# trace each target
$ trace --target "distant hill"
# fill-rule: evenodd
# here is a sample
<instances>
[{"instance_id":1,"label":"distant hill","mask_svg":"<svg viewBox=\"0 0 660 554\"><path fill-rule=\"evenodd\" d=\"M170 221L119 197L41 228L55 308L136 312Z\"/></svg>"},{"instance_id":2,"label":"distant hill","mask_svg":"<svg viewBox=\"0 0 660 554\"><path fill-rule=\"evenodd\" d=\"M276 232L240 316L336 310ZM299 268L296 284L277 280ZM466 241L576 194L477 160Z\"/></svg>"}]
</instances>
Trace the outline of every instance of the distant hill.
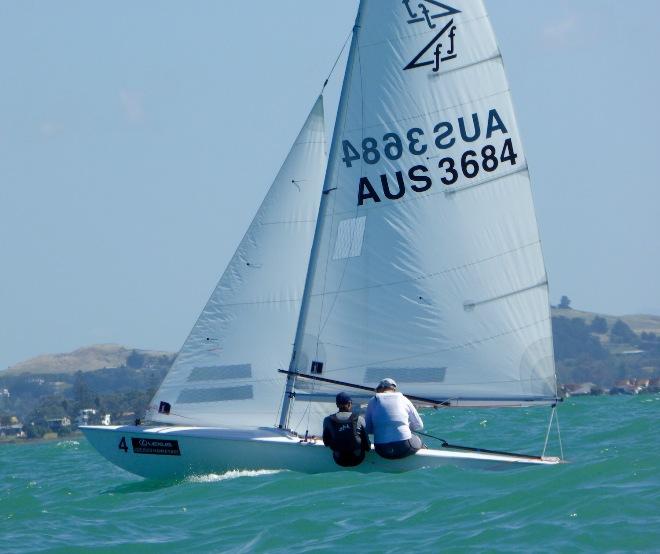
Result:
<instances>
[{"instance_id":1,"label":"distant hill","mask_svg":"<svg viewBox=\"0 0 660 554\"><path fill-rule=\"evenodd\" d=\"M112 344L102 344L80 348L70 353L54 354L44 354L27 360L10 367L5 372L0 372L2 376L16 375L24 373L45 374L68 374L80 371L86 372L106 368L115 368L130 365L130 356L141 358L139 366L144 365L144 360L167 358L171 360L173 354L169 352L133 349L129 349L120 345Z\"/></svg>"},{"instance_id":2,"label":"distant hill","mask_svg":"<svg viewBox=\"0 0 660 554\"><path fill-rule=\"evenodd\" d=\"M586 323L590 324L596 316L602 317L606 320L608 328L611 328L614 323L619 319L631 327L633 331L639 334L643 332L660 334L660 316L644 314L616 316L592 312L583 311L571 308L563 309L552 307L552 317L580 318L585 319Z\"/></svg>"},{"instance_id":3,"label":"distant hill","mask_svg":"<svg viewBox=\"0 0 660 554\"><path fill-rule=\"evenodd\" d=\"M593 381L598 383L610 384L616 380L631 376L650 377L658 374L658 350L660 343L660 315L633 315L615 316L567 308L563 309L552 307L552 313L558 374L561 382ZM70 353L41 355L19 363L0 373L0 377L9 377L27 373L47 375L72 374L78 371L89 372L107 368L165 368L170 366L174 356L171 352L132 349L114 344L103 344L81 348ZM616 337L612 340L611 330L620 319L635 333L628 337ZM590 327L597 316L606 321L606 331L599 331ZM644 355L629 356L638 352Z\"/></svg>"}]
</instances>

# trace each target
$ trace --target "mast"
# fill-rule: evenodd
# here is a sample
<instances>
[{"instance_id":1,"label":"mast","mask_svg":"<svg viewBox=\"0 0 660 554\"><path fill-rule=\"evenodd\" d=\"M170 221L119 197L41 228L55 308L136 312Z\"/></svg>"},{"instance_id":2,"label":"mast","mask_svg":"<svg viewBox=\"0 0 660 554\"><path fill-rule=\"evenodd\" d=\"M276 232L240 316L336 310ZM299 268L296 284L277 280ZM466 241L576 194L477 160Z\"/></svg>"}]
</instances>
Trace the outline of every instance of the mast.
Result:
<instances>
[{"instance_id":1,"label":"mast","mask_svg":"<svg viewBox=\"0 0 660 554\"><path fill-rule=\"evenodd\" d=\"M339 146L340 136L339 130L346 113L348 93L347 95L347 87L353 68L358 41L358 35L364 2L360 0L353 31L342 87L328 160L329 164L326 170L326 176L322 193L314 237L313 241L300 311L286 385L280 416L279 427L283 429L287 428L296 377L296 357L300 351L306 321L308 313L309 300L312 286L311 277L314 273L317 264L320 236L319 232L326 204L333 188L331 185L334 179L336 170L332 162Z\"/></svg>"}]
</instances>

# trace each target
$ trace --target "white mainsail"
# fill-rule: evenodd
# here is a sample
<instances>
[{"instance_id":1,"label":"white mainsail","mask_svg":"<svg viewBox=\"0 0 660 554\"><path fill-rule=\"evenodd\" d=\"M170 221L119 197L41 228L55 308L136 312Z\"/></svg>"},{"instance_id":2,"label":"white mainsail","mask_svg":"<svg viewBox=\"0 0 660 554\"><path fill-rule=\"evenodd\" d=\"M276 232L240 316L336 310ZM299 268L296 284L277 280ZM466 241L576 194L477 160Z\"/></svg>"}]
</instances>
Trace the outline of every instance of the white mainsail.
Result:
<instances>
[{"instance_id":1,"label":"white mainsail","mask_svg":"<svg viewBox=\"0 0 660 554\"><path fill-rule=\"evenodd\" d=\"M452 405L519 405L555 403L556 387L547 281L533 205L527 163L519 136L502 59L485 9L481 0L361 0L330 155L295 352L291 370L371 387L386 375L397 380L402 392L439 400L450 399ZM290 418L289 425L298 431L312 428L328 405L305 403L305 395L334 389L300 377L295 380L295 411L301 414L301 404L307 404L307 421Z\"/></svg>"},{"instance_id":2,"label":"white mainsail","mask_svg":"<svg viewBox=\"0 0 660 554\"><path fill-rule=\"evenodd\" d=\"M154 398L147 417L154 422L231 427L271 427L276 424L284 387L284 378L276 372L277 368L286 367L290 361L318 210L326 158L323 99L319 97L284 163L233 257Z\"/></svg>"}]
</instances>

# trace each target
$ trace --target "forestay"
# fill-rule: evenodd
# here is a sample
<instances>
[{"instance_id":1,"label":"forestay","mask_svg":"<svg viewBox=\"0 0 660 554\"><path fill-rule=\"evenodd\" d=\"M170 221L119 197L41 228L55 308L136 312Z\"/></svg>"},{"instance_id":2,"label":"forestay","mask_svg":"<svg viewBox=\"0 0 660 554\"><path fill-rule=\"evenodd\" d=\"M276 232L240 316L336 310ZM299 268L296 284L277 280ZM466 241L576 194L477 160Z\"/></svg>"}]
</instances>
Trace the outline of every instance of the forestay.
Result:
<instances>
[{"instance_id":1,"label":"forestay","mask_svg":"<svg viewBox=\"0 0 660 554\"><path fill-rule=\"evenodd\" d=\"M290 361L318 210L326 158L323 102L320 96L249 228L156 395L148 412L148 418L156 422L230 427L271 426L276 424L284 387L284 378L276 372L277 368L286 367Z\"/></svg>"},{"instance_id":2,"label":"forestay","mask_svg":"<svg viewBox=\"0 0 660 554\"><path fill-rule=\"evenodd\" d=\"M480 0L412 0L361 0L326 177L305 302L292 370L372 387L384 376L394 377L403 392L435 399L450 399L453 405L520 405L555 402L556 386L547 282L531 195L529 174L500 53L485 8ZM296 410L307 394L324 390L321 385L307 379L296 378ZM330 406L312 405L306 422L288 421L292 427L302 430Z\"/></svg>"}]
</instances>

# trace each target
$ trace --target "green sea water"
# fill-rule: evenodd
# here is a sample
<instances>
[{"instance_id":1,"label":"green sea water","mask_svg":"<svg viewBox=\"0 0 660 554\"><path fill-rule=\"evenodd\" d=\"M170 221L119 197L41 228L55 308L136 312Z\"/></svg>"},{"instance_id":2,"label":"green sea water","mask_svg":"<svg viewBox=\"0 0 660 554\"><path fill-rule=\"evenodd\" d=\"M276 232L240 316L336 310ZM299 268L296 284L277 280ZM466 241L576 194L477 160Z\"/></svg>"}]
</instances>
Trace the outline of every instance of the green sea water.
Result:
<instances>
[{"instance_id":1,"label":"green sea water","mask_svg":"<svg viewBox=\"0 0 660 554\"><path fill-rule=\"evenodd\" d=\"M396 475L343 473L308 475L283 471L239 472L195 476L182 482L148 482L116 468L99 456L83 438L45 443L0 446L0 552L448 552L660 552L660 395L570 399L562 404L559 413L566 465L500 472L484 472L445 468ZM549 413L546 409L522 410L443 410L424 413L428 431L456 443L540 453ZM549 445L549 454L559 453L555 433Z\"/></svg>"}]
</instances>

